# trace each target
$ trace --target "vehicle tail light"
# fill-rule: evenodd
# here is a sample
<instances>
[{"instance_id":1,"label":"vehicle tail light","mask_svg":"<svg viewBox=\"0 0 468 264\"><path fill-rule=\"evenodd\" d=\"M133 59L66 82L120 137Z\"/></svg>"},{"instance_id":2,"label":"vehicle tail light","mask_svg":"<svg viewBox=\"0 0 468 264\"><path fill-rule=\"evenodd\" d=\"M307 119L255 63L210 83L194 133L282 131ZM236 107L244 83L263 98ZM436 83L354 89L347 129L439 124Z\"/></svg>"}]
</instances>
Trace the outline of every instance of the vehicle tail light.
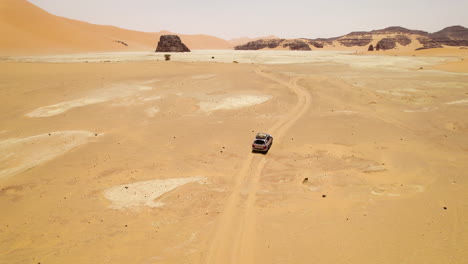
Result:
<instances>
[{"instance_id":1,"label":"vehicle tail light","mask_svg":"<svg viewBox=\"0 0 468 264\"><path fill-rule=\"evenodd\" d=\"M263 149L266 149L268 147L264 146L263 145Z\"/></svg>"},{"instance_id":2,"label":"vehicle tail light","mask_svg":"<svg viewBox=\"0 0 468 264\"><path fill-rule=\"evenodd\" d=\"M252 147L255 147L254 143L253 145L252 143Z\"/></svg>"}]
</instances>

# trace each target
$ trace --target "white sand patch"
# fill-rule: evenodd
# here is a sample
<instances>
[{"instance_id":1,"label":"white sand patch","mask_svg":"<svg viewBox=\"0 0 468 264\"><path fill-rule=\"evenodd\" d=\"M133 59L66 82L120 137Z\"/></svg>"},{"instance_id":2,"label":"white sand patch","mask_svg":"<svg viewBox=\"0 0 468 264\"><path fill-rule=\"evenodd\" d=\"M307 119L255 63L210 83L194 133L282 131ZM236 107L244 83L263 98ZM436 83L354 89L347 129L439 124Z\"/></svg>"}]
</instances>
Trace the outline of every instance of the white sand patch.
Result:
<instances>
[{"instance_id":1,"label":"white sand patch","mask_svg":"<svg viewBox=\"0 0 468 264\"><path fill-rule=\"evenodd\" d=\"M203 101L199 103L200 110L207 112L224 109L228 110L231 109L235 109L254 105L263 103L267 101L273 97L271 96L265 96L243 95L239 95L237 96L225 97L208 101Z\"/></svg>"},{"instance_id":2,"label":"white sand patch","mask_svg":"<svg viewBox=\"0 0 468 264\"><path fill-rule=\"evenodd\" d=\"M159 100L163 98L162 96L154 96L150 97L147 97L142 99L142 101L152 101Z\"/></svg>"},{"instance_id":3,"label":"white sand patch","mask_svg":"<svg viewBox=\"0 0 468 264\"><path fill-rule=\"evenodd\" d=\"M148 80L140 81L137 83L144 85L152 84L156 82L158 82L161 80L157 79L150 79Z\"/></svg>"},{"instance_id":4,"label":"white sand patch","mask_svg":"<svg viewBox=\"0 0 468 264\"><path fill-rule=\"evenodd\" d=\"M404 110L403 111L403 112L410 113L414 113L427 112L431 110L431 108L427 108L426 106L426 108L411 110L408 109Z\"/></svg>"},{"instance_id":5,"label":"white sand patch","mask_svg":"<svg viewBox=\"0 0 468 264\"><path fill-rule=\"evenodd\" d=\"M278 64L303 63L326 64L337 63L359 68L379 68L389 70L396 70L405 71L450 61L455 61L459 58L447 57L428 57L363 55L358 56L354 55L349 51L312 51L267 50L249 51L225 50L195 50L189 53L173 53L170 61L201 62L213 62L212 56L214 56L216 62L232 63L234 61L241 63ZM114 52L112 53L67 54L62 55L30 56L2 57L0 60L8 62L37 62L60 63L95 62L126 62L147 61L164 60L164 53L146 52ZM425 70L417 74L432 74L436 73L450 74L446 72L442 72ZM449 73L460 75L463 73Z\"/></svg>"},{"instance_id":6,"label":"white sand patch","mask_svg":"<svg viewBox=\"0 0 468 264\"><path fill-rule=\"evenodd\" d=\"M396 91L380 90L376 90L377 93L381 94L385 94L397 96L404 96L407 94Z\"/></svg>"},{"instance_id":7,"label":"white sand patch","mask_svg":"<svg viewBox=\"0 0 468 264\"><path fill-rule=\"evenodd\" d=\"M202 75L198 75L192 76L192 79L208 79L212 78L216 76L215 74L206 74Z\"/></svg>"},{"instance_id":8,"label":"white sand patch","mask_svg":"<svg viewBox=\"0 0 468 264\"><path fill-rule=\"evenodd\" d=\"M402 195L406 195L411 194L424 192L425 188L424 186L420 185L391 184L389 185L382 185L372 188L370 192L372 195L381 196L394 197L398 197Z\"/></svg>"},{"instance_id":9,"label":"white sand patch","mask_svg":"<svg viewBox=\"0 0 468 264\"><path fill-rule=\"evenodd\" d=\"M146 109L145 112L146 113L148 117L154 117L158 112L159 114L160 109L156 107L153 107Z\"/></svg>"},{"instance_id":10,"label":"white sand patch","mask_svg":"<svg viewBox=\"0 0 468 264\"><path fill-rule=\"evenodd\" d=\"M51 160L56 157L62 155L76 147L86 143L90 140L91 137L95 137L94 133L86 131L59 131L57 132L53 132L19 139L15 138L0 141L0 178L11 176L36 166L47 161Z\"/></svg>"},{"instance_id":11,"label":"white sand patch","mask_svg":"<svg viewBox=\"0 0 468 264\"><path fill-rule=\"evenodd\" d=\"M363 169L363 172L368 173L379 172L386 171L386 168L384 167L385 166L372 164Z\"/></svg>"},{"instance_id":12,"label":"white sand patch","mask_svg":"<svg viewBox=\"0 0 468 264\"><path fill-rule=\"evenodd\" d=\"M162 180L154 180L144 181L121 185L112 187L104 191L104 194L107 199L112 202L111 208L116 209L123 209L142 206L157 207L161 207L165 203L154 201L164 194L183 185L194 182L202 183L207 179L203 177L191 177L189 178L178 178Z\"/></svg>"},{"instance_id":13,"label":"white sand patch","mask_svg":"<svg viewBox=\"0 0 468 264\"><path fill-rule=\"evenodd\" d=\"M57 115L65 112L71 109L104 102L111 101L111 100L124 98L135 94L141 91L147 91L152 89L152 87L137 85L139 86L131 85L116 85L114 87L93 92L93 93L81 98L69 101L62 102L55 104L38 108L31 112L25 115L31 117L48 117Z\"/></svg>"},{"instance_id":14,"label":"white sand patch","mask_svg":"<svg viewBox=\"0 0 468 264\"><path fill-rule=\"evenodd\" d=\"M468 99L465 99L463 100L454 101L450 102L449 102L445 104L451 105L466 104L468 104Z\"/></svg>"}]
</instances>

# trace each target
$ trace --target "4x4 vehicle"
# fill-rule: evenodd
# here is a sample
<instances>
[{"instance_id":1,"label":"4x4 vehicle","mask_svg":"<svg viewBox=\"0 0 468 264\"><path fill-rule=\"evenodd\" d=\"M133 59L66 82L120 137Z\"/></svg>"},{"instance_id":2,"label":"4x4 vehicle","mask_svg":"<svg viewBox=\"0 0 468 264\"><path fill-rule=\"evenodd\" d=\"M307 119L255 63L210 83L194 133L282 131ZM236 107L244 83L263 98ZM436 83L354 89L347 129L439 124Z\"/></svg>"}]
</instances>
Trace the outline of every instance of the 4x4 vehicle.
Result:
<instances>
[{"instance_id":1,"label":"4x4 vehicle","mask_svg":"<svg viewBox=\"0 0 468 264\"><path fill-rule=\"evenodd\" d=\"M252 151L254 152L258 151L267 153L273 143L273 137L270 135L266 133L258 133L252 145Z\"/></svg>"}]
</instances>

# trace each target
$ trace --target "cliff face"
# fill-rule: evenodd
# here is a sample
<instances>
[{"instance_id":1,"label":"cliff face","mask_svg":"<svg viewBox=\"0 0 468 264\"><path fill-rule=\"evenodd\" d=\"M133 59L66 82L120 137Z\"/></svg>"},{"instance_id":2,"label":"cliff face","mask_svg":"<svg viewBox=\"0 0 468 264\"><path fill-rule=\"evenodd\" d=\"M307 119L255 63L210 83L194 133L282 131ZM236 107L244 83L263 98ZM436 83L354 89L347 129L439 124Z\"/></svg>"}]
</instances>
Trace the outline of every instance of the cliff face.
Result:
<instances>
[{"instance_id":1,"label":"cliff face","mask_svg":"<svg viewBox=\"0 0 468 264\"><path fill-rule=\"evenodd\" d=\"M347 47L360 46L365 46L371 43L372 39L373 39L371 35L367 34L362 34L362 35L354 33L351 33L337 40L342 45Z\"/></svg>"},{"instance_id":2,"label":"cliff face","mask_svg":"<svg viewBox=\"0 0 468 264\"><path fill-rule=\"evenodd\" d=\"M157 47L156 52L191 52L188 48L181 40L178 35L162 35L159 42Z\"/></svg>"}]
</instances>

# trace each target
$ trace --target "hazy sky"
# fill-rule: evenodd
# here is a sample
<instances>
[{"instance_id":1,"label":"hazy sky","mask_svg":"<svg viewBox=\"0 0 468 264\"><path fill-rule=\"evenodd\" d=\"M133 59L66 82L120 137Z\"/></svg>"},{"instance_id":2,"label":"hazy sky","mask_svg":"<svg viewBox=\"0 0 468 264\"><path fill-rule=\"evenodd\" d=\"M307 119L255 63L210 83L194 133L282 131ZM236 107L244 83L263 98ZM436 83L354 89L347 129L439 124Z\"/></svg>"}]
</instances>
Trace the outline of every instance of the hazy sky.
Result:
<instances>
[{"instance_id":1,"label":"hazy sky","mask_svg":"<svg viewBox=\"0 0 468 264\"><path fill-rule=\"evenodd\" d=\"M384 1L372 0L322 0L318 1L294 0L234 0L230 1L218 0L199 0L193 1L183 0L31 0L29 1L53 14L96 24L112 25L129 29L151 32L167 30L182 34L206 34L221 37L226 39L246 36L255 37L270 35L286 38L294 38L305 37L310 38L339 36L354 31L365 31L398 25L412 29L417 29L433 32L448 26L457 25L468 27L468 0L389 0Z\"/></svg>"}]
</instances>

